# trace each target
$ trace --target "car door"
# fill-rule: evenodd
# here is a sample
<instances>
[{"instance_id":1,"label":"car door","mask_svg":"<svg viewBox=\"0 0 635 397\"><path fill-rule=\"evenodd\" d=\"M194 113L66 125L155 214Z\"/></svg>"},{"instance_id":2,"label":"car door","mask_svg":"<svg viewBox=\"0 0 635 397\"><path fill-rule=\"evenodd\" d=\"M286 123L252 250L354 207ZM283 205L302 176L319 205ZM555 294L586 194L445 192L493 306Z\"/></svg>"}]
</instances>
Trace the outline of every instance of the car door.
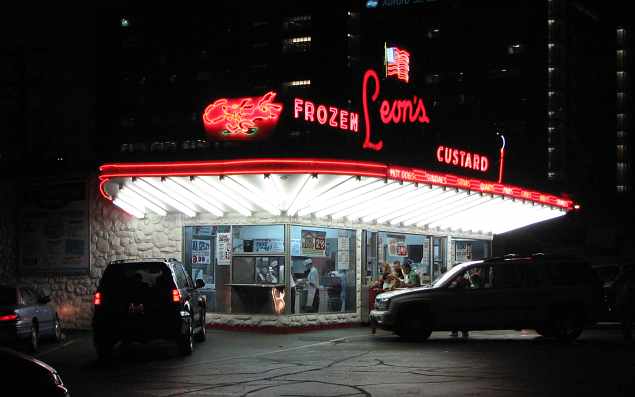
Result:
<instances>
[{"instance_id":1,"label":"car door","mask_svg":"<svg viewBox=\"0 0 635 397\"><path fill-rule=\"evenodd\" d=\"M497 293L492 287L490 280L492 273L492 264L482 264L478 266L473 266L456 275L454 279L448 283L448 286L435 297L441 310L437 314L437 322L440 328L461 329L490 329L496 324L493 319L496 307ZM481 280L479 284L472 282L473 274L480 274Z\"/></svg>"},{"instance_id":2,"label":"car door","mask_svg":"<svg viewBox=\"0 0 635 397\"><path fill-rule=\"evenodd\" d=\"M497 328L519 328L527 325L527 319L532 307L535 305L533 289L523 284L523 275L521 271L522 267L530 265L526 261L514 259L501 262L495 265L495 273L494 284L497 302L496 307L495 316L497 324Z\"/></svg>"},{"instance_id":3,"label":"car door","mask_svg":"<svg viewBox=\"0 0 635 397\"><path fill-rule=\"evenodd\" d=\"M54 325L55 311L46 303L49 301L45 301L43 294L36 290L31 288L27 288L30 292L35 298L35 304L37 308L37 313L40 326L40 333L49 335L54 333Z\"/></svg>"},{"instance_id":4,"label":"car door","mask_svg":"<svg viewBox=\"0 0 635 397\"><path fill-rule=\"evenodd\" d=\"M35 295L26 287L18 287L19 297L19 310L18 314L23 320L27 320L30 324L35 318L39 323L39 317L38 308Z\"/></svg>"}]
</instances>

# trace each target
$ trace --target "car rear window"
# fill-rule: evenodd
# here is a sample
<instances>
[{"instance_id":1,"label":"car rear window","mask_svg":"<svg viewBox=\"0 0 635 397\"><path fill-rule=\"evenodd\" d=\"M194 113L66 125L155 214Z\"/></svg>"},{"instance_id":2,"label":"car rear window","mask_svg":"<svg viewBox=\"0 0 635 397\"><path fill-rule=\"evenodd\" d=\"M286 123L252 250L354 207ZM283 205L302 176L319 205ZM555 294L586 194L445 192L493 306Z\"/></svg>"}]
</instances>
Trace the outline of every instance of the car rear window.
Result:
<instances>
[{"instance_id":1,"label":"car rear window","mask_svg":"<svg viewBox=\"0 0 635 397\"><path fill-rule=\"evenodd\" d=\"M17 297L16 288L12 287L0 287L0 304L7 305L15 305L17 302Z\"/></svg>"},{"instance_id":2,"label":"car rear window","mask_svg":"<svg viewBox=\"0 0 635 397\"><path fill-rule=\"evenodd\" d=\"M126 289L124 290L136 290L140 289L171 288L173 284L171 274L167 266L163 263L149 262L138 262L134 263L121 263L111 264L104 272L100 286L102 291Z\"/></svg>"}]
</instances>

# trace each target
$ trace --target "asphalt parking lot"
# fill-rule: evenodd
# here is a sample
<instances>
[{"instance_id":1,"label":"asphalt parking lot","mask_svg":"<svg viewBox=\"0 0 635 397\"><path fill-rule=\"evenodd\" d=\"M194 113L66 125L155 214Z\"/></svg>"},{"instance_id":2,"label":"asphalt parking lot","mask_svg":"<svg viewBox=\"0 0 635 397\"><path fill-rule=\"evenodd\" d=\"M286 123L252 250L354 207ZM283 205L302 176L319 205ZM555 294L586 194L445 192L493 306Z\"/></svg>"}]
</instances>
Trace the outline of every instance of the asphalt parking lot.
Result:
<instances>
[{"instance_id":1,"label":"asphalt parking lot","mask_svg":"<svg viewBox=\"0 0 635 397\"><path fill-rule=\"evenodd\" d=\"M566 344L543 338L531 331L506 331L472 332L468 340L451 338L446 332L435 333L426 342L404 342L392 334L382 331L373 336L367 326L292 334L267 334L210 330L206 342L197 344L193 356L181 357L172 343L160 342L143 345L132 345L118 351L112 363L105 365L97 363L89 332L71 332L61 344L44 344L38 357L56 368L74 396L330 396L452 396L456 395L475 396L586 395L623 396L635 394L635 345L622 340L618 327L607 325L586 330L577 342Z\"/></svg>"}]
</instances>

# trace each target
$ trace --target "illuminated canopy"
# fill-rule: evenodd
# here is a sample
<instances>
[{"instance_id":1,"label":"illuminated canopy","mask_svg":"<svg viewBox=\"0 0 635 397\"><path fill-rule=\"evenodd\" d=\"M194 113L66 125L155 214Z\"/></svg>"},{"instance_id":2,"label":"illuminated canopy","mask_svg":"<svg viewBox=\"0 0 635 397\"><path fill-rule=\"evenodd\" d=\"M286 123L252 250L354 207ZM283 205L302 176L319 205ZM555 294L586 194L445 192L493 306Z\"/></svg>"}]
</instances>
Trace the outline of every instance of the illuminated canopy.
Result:
<instances>
[{"instance_id":1,"label":"illuminated canopy","mask_svg":"<svg viewBox=\"0 0 635 397\"><path fill-rule=\"evenodd\" d=\"M573 208L573 202L567 199L514 186L411 168L397 167L371 162L312 159L244 159L246 160L107 164L100 167L100 191L103 196L131 215L141 218L150 213L165 217L169 212L179 212L191 218L200 213L210 213L218 217L233 214L256 216L263 214L308 217L383 225L416 227L425 230L435 230L479 234L498 234L563 215Z\"/></svg>"}]
</instances>

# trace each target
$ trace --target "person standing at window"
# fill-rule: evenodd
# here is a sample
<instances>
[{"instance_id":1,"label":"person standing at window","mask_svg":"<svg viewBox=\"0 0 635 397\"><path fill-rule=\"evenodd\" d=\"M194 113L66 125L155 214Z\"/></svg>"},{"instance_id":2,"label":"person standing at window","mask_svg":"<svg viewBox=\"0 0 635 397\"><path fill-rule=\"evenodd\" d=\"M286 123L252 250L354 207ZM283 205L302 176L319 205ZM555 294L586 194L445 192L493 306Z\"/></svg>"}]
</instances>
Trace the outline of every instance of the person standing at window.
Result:
<instances>
[{"instance_id":1,"label":"person standing at window","mask_svg":"<svg viewBox=\"0 0 635 397\"><path fill-rule=\"evenodd\" d=\"M408 261L406 261L403 266L402 269L404 277L404 282L403 286L407 288L418 287L420 284L420 280L418 274L411 269L411 263Z\"/></svg>"},{"instance_id":2,"label":"person standing at window","mask_svg":"<svg viewBox=\"0 0 635 397\"><path fill-rule=\"evenodd\" d=\"M307 277L308 287L307 302L307 306L309 306L309 302L311 302L311 312L318 312L319 308L319 271L313 262L310 258L305 260L305 265L310 268L309 273Z\"/></svg>"}]
</instances>

